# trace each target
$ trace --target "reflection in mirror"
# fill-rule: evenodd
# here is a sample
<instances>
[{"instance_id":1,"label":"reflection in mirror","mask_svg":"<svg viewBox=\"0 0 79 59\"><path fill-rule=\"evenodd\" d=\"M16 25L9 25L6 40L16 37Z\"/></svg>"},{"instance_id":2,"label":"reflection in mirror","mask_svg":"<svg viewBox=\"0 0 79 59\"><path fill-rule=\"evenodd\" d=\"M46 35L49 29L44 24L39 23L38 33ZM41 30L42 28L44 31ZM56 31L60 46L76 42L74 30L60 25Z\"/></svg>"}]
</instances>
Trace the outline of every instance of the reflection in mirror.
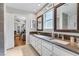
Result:
<instances>
[{"instance_id":1,"label":"reflection in mirror","mask_svg":"<svg viewBox=\"0 0 79 59\"><path fill-rule=\"evenodd\" d=\"M71 3L67 4L64 4L61 6L57 8L57 12L56 21L57 22L56 25L57 31L58 29L63 30L77 30L77 4L75 3Z\"/></svg>"},{"instance_id":2,"label":"reflection in mirror","mask_svg":"<svg viewBox=\"0 0 79 59\"><path fill-rule=\"evenodd\" d=\"M42 29L42 19L41 21L42 17L41 16L38 20L38 28L41 29Z\"/></svg>"},{"instance_id":3,"label":"reflection in mirror","mask_svg":"<svg viewBox=\"0 0 79 59\"><path fill-rule=\"evenodd\" d=\"M43 15L42 15L38 17L37 18L37 29L38 31L42 31L43 29Z\"/></svg>"}]
</instances>

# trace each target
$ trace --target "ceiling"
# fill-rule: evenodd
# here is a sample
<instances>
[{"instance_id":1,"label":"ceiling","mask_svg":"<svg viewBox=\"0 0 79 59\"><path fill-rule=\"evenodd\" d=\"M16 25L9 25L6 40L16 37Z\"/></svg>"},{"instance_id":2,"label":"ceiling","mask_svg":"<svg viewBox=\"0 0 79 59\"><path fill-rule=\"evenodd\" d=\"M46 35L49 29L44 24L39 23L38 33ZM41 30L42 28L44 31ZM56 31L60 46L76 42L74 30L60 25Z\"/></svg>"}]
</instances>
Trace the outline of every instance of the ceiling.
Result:
<instances>
[{"instance_id":1,"label":"ceiling","mask_svg":"<svg viewBox=\"0 0 79 59\"><path fill-rule=\"evenodd\" d=\"M25 11L32 13L36 13L47 3L6 3L7 7L12 8L13 8Z\"/></svg>"}]
</instances>

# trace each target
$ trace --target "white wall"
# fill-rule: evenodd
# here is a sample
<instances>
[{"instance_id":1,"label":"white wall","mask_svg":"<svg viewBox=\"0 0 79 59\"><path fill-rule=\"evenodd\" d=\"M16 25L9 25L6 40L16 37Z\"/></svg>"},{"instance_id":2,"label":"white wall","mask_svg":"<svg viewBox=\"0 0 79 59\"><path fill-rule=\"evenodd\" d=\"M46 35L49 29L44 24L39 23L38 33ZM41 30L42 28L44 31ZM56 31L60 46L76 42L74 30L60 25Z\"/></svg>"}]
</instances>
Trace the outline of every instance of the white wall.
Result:
<instances>
[{"instance_id":1,"label":"white wall","mask_svg":"<svg viewBox=\"0 0 79 59\"><path fill-rule=\"evenodd\" d=\"M36 16L37 15L32 14L29 14L28 17L30 20L30 31L36 31L36 25L37 27L36 23L37 25ZM35 22L35 28L32 23L33 19Z\"/></svg>"},{"instance_id":2,"label":"white wall","mask_svg":"<svg viewBox=\"0 0 79 59\"><path fill-rule=\"evenodd\" d=\"M20 14L20 12L18 13L10 11L12 12L7 11L9 10L7 9L6 13L5 24L6 28L5 26L5 38L6 36L5 41L5 49L8 49L14 47L14 16L22 16L26 18L26 44L29 44L28 40L29 42L29 33L30 31L34 31L36 29L31 29L30 27L30 23L32 22L29 22L33 19L35 19L35 15L31 13L25 13L27 14L24 13L23 15L22 10ZM16 11L18 11L17 9Z\"/></svg>"},{"instance_id":3,"label":"white wall","mask_svg":"<svg viewBox=\"0 0 79 59\"><path fill-rule=\"evenodd\" d=\"M31 21L35 19L35 15L33 14L29 14L27 15L26 24L26 34L27 44L29 44L29 42L30 36L29 38L30 33L28 32L32 31L36 31L36 27L35 29L33 28L32 30L31 25Z\"/></svg>"},{"instance_id":4,"label":"white wall","mask_svg":"<svg viewBox=\"0 0 79 59\"><path fill-rule=\"evenodd\" d=\"M9 13L6 13L6 17L5 21L6 19L5 25L6 23L6 29L5 38L6 36L5 43L5 49L8 49L14 47L14 15Z\"/></svg>"}]
</instances>

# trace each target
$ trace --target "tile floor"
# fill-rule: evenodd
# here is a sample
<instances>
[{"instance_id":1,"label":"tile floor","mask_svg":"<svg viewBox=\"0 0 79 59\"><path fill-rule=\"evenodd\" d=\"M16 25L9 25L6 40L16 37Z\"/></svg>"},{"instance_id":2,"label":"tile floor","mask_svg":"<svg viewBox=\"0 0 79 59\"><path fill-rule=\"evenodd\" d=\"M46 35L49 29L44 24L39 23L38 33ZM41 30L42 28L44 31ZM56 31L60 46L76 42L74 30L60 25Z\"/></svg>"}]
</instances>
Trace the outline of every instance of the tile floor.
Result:
<instances>
[{"instance_id":1,"label":"tile floor","mask_svg":"<svg viewBox=\"0 0 79 59\"><path fill-rule=\"evenodd\" d=\"M19 46L12 49L7 50L6 56L38 56L38 55L30 45L22 45L24 46Z\"/></svg>"}]
</instances>

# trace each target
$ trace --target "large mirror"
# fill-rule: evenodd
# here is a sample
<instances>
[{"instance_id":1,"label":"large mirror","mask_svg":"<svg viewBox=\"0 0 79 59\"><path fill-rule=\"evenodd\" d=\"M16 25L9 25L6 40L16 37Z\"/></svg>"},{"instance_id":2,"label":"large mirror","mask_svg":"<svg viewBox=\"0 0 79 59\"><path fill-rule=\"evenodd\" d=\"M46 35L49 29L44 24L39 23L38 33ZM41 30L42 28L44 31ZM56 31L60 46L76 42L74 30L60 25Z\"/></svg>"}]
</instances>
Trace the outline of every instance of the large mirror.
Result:
<instances>
[{"instance_id":1,"label":"large mirror","mask_svg":"<svg viewBox=\"0 0 79 59\"><path fill-rule=\"evenodd\" d=\"M43 29L43 15L42 15L38 17L37 18L37 31L42 31Z\"/></svg>"},{"instance_id":2,"label":"large mirror","mask_svg":"<svg viewBox=\"0 0 79 59\"><path fill-rule=\"evenodd\" d=\"M78 23L77 25L78 21L78 4L76 3L62 3L64 4L60 4L56 6L55 11L55 24L56 28L55 26L56 29L54 30L59 30L72 31L72 30L77 31L78 29Z\"/></svg>"}]
</instances>

